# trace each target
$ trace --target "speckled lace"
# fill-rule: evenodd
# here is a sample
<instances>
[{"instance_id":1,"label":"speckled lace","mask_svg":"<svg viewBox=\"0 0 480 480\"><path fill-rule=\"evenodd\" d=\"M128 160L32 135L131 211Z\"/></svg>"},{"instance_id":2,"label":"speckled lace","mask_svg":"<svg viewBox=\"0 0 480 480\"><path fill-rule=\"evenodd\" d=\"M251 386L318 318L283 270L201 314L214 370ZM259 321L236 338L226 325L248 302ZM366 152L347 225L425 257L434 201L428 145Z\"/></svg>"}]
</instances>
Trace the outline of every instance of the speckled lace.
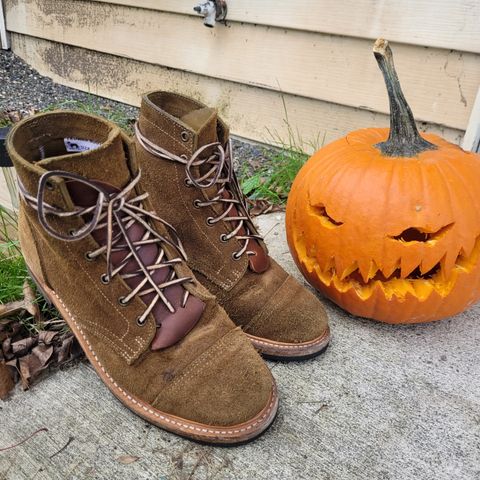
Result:
<instances>
[{"instance_id":1,"label":"speckled lace","mask_svg":"<svg viewBox=\"0 0 480 480\"><path fill-rule=\"evenodd\" d=\"M175 309L162 291L168 287L193 281L191 277L179 278L173 266L186 260L186 254L174 228L155 214L143 209L143 202L148 196L147 192L136 196L134 188L140 179L141 172L119 193L109 193L99 184L74 173L56 170L47 172L40 177L37 197L31 196L19 181L19 193L27 203L38 212L39 222L48 233L55 238L64 241L77 241L83 239L96 230L106 229L106 242L97 249L86 253L87 260L93 260L105 254L107 265L107 272L101 276L101 281L108 284L117 273L123 279L141 277L140 283L125 296L118 299L121 304L126 305L136 296L142 297L149 294L156 294L137 321L141 326L145 323L148 316L158 301L163 302L170 312L174 313ZM88 207L76 207L71 211L64 211L45 203L45 189L52 189L52 177L79 182L97 191L98 195L95 205ZM67 234L55 230L47 219L47 214L60 218L67 219L78 217L90 219L78 230L70 230ZM158 244L158 254L155 261L150 265L145 265L138 252L143 245ZM128 235L128 230L136 224L146 229L141 239L133 242ZM170 268L170 273L164 282L157 284L152 277L155 270ZM152 219L160 222L167 228L174 241L158 233L151 225ZM113 252L128 252L119 265L115 266L112 261ZM163 248L165 244L170 245L178 254L178 258L168 259ZM133 272L122 272L132 258L137 262L139 269ZM186 289L183 296L182 307L186 305L189 293Z\"/></svg>"},{"instance_id":2,"label":"speckled lace","mask_svg":"<svg viewBox=\"0 0 480 480\"><path fill-rule=\"evenodd\" d=\"M232 230L227 234L222 234L219 239L224 243L234 238L242 243L241 249L233 253L233 258L237 260L243 255L257 255L252 251L248 250L249 239L263 240L261 236L256 232L249 214L247 205L234 171L231 158L231 142L228 142L226 149L218 142L207 144L198 149L189 159L185 156L178 156L153 143L142 134L137 123L135 127L135 133L138 140L144 149L153 155L163 159L177 162L185 165L186 175L186 184L201 189L207 189L217 186L215 197L195 201L194 206L198 208L207 207L219 204L223 204L223 212L215 217L209 216L206 221L208 225L214 225L220 221L232 223ZM195 171L200 173L200 166L207 166L208 170L195 176ZM201 159L201 155L208 151L210 154Z\"/></svg>"}]
</instances>

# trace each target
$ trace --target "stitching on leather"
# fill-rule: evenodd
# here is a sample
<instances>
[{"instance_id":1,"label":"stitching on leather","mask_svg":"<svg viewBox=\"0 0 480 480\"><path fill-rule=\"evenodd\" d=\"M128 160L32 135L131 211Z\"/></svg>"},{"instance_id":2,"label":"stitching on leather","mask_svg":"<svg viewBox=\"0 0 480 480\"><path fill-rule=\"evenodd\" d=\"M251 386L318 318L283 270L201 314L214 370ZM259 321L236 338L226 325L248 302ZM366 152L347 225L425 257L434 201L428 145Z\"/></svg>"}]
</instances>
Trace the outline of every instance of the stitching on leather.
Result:
<instances>
[{"instance_id":1,"label":"stitching on leather","mask_svg":"<svg viewBox=\"0 0 480 480\"><path fill-rule=\"evenodd\" d=\"M88 277L94 287L100 294L113 308L124 321L126 325L126 329L124 335L121 337L119 337L121 343L126 350L132 352L133 356L136 356L139 352L140 349L136 350L133 349L126 343L123 340L128 333L130 333L130 323L127 318L123 315L105 294L99 289L97 284L92 278L88 271L84 267L81 263L77 263L83 271ZM73 252L67 243L66 247L71 255L73 256ZM116 335L114 333L109 331L112 335ZM143 340L143 346L146 344Z\"/></svg>"},{"instance_id":2,"label":"stitching on leather","mask_svg":"<svg viewBox=\"0 0 480 480\"><path fill-rule=\"evenodd\" d=\"M104 334L100 332L90 328L89 325L92 325L92 322L84 322L89 324L84 326L85 330L90 331L92 335L93 335L104 340L110 347L112 347L115 352L120 354L125 360L130 361L134 359L135 357L130 355L126 352L122 351L117 344L113 343L109 337Z\"/></svg>"},{"instance_id":3,"label":"stitching on leather","mask_svg":"<svg viewBox=\"0 0 480 480\"><path fill-rule=\"evenodd\" d=\"M224 289L228 289L237 283L239 279L243 276L245 270L238 270L236 269L232 270L233 278L229 282L224 282L217 278L221 270L223 270L229 265L225 262L221 268L215 273L218 275L213 278L205 271L198 268L196 269L208 277ZM152 126L163 134L170 138L179 145L186 151L189 151L186 145L163 129L144 115L141 117ZM221 253L215 243L209 240L207 235L204 232L202 227L198 225L195 219L191 214L188 206L186 205L184 200L182 200L185 208L199 230L207 239L211 246L212 244L217 251L217 252ZM160 109L156 110L149 106L149 107L155 114L159 114L168 121L173 123L175 132L175 128L179 129L180 126L162 112ZM180 198L184 199L179 186L178 170L175 170L175 174L177 179L177 188ZM177 97L182 98L181 96L177 95Z\"/></svg>"},{"instance_id":4,"label":"stitching on leather","mask_svg":"<svg viewBox=\"0 0 480 480\"><path fill-rule=\"evenodd\" d=\"M149 119L144 115L141 117L146 121L153 127L160 132L168 137L181 147L183 150L188 151L189 149L189 143L182 142L175 137L170 134L161 127ZM175 133L175 131L180 129L178 125L175 124L170 118L166 116L160 111L153 111L159 114L168 121L173 123L174 127L173 129Z\"/></svg>"},{"instance_id":5,"label":"stitching on leather","mask_svg":"<svg viewBox=\"0 0 480 480\"><path fill-rule=\"evenodd\" d=\"M217 340L215 344L211 346L204 352L193 362L189 364L185 370L168 385L155 399L154 403L163 395L167 392L174 392L178 390L178 388L182 386L183 382L189 379L200 370L202 370L209 365L214 360L212 357L226 348L226 341L229 340L232 333L238 330L234 329L225 334L224 336Z\"/></svg>"},{"instance_id":6,"label":"stitching on leather","mask_svg":"<svg viewBox=\"0 0 480 480\"><path fill-rule=\"evenodd\" d=\"M214 247L221 257L221 252L216 243L211 241L204 231L204 229L200 226L195 218L192 214L181 192L180 186L180 182L178 169L175 169L176 185L179 196L182 200L185 209L197 228L209 244ZM216 277L213 278L210 275L203 267L195 267L195 270L199 271L208 278L210 278L218 284L224 289L228 288L238 280L243 272L237 270L233 270L232 273L234 274L233 281L229 282L224 282ZM220 269L221 270L225 269L228 265L225 261Z\"/></svg>"},{"instance_id":7,"label":"stitching on leather","mask_svg":"<svg viewBox=\"0 0 480 480\"><path fill-rule=\"evenodd\" d=\"M90 329L94 335L104 338L107 342L111 346L119 350L119 353L128 361L132 360L134 357L127 352L122 350L121 346L114 343L104 334L98 331L98 328L102 329L103 331L116 338L121 343L126 346L134 356L136 352L134 350L130 349L129 345L125 344L122 339L109 330L102 326L89 320L85 320L85 323L89 324L95 328ZM38 232L36 228L28 222L26 224L29 229L33 228ZM66 246L70 253L72 253L70 248L67 244ZM46 279L45 273L42 272L43 279ZM92 280L88 272L84 272L89 276L90 280ZM35 235L31 237L35 242ZM38 260L42 261L41 256ZM81 265L79 266L85 271ZM29 231L33 234L32 230Z\"/></svg>"},{"instance_id":8,"label":"stitching on leather","mask_svg":"<svg viewBox=\"0 0 480 480\"><path fill-rule=\"evenodd\" d=\"M39 232L33 223L29 219L27 214L24 210L23 215L23 222L27 228L30 233L30 238L34 244L41 270L42 279L50 288L50 283L47 277L46 272L43 256L39 254L40 251L38 241L37 243L37 238L42 238ZM23 206L29 208L31 211L37 213L28 204L22 201ZM35 235L33 234L35 230Z\"/></svg>"},{"instance_id":9,"label":"stitching on leather","mask_svg":"<svg viewBox=\"0 0 480 480\"><path fill-rule=\"evenodd\" d=\"M127 402L139 406L145 411L167 423L178 426L182 430L198 432L199 437L204 433L231 435L245 432L251 430L256 426L262 423L265 418L267 418L276 402L277 398L275 386L273 386L274 390L274 394L270 403L265 413L255 422L241 429L235 429L229 428L221 430L206 428L201 428L187 423L183 423L158 413L147 406L142 402L137 401L117 384L105 369L99 360L89 341L85 336L82 330L69 310L57 294L54 291L53 293L65 310L77 329L84 339L98 366L104 373L115 388L120 392Z\"/></svg>"},{"instance_id":10,"label":"stitching on leather","mask_svg":"<svg viewBox=\"0 0 480 480\"><path fill-rule=\"evenodd\" d=\"M90 274L84 267L80 262L76 262L77 264L89 278L92 284L95 288L100 294L113 308L119 315L123 319L126 326L126 331L121 339L122 339L129 333L130 329L129 321L120 311L115 304L111 302L111 301L98 287L97 283ZM74 258L73 252L67 242L65 245L72 257Z\"/></svg>"},{"instance_id":11,"label":"stitching on leather","mask_svg":"<svg viewBox=\"0 0 480 480\"><path fill-rule=\"evenodd\" d=\"M293 278L288 274L284 281L279 287L271 296L268 301L264 304L263 308L257 313L245 327L247 329L249 329L262 324L264 321L272 315L278 306L275 302L278 295L285 287L287 283ZM284 298L281 299L284 300Z\"/></svg>"},{"instance_id":12,"label":"stitching on leather","mask_svg":"<svg viewBox=\"0 0 480 480\"><path fill-rule=\"evenodd\" d=\"M176 167L175 171L176 183L177 189L179 196L181 199L186 211L195 224L197 228L205 239L216 249L219 254L221 253L219 249L215 243L211 241L205 233L203 228L199 225L195 218L192 214L186 202L185 197L182 193L180 187L180 182L178 169Z\"/></svg>"},{"instance_id":13,"label":"stitching on leather","mask_svg":"<svg viewBox=\"0 0 480 480\"><path fill-rule=\"evenodd\" d=\"M329 332L327 328L323 335L316 340L315 342L311 342L306 344L298 344L284 345L273 342L269 342L261 340L256 338L252 338L252 335L246 334L252 343L257 344L261 344L266 346L271 347L282 349L295 349L300 350L307 349L311 347L319 344L323 344L325 340L329 338Z\"/></svg>"}]
</instances>

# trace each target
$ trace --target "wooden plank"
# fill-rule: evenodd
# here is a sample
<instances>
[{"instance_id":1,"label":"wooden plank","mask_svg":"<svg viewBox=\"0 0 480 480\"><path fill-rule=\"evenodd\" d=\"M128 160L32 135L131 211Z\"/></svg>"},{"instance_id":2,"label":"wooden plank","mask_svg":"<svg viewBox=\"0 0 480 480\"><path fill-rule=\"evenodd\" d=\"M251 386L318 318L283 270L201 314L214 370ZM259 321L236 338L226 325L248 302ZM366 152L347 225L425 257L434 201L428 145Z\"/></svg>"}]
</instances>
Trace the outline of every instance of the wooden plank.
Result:
<instances>
[{"instance_id":1,"label":"wooden plank","mask_svg":"<svg viewBox=\"0 0 480 480\"><path fill-rule=\"evenodd\" d=\"M3 6L3 2L4 1L0 0L0 48L6 50L10 48L8 36L6 29L5 18Z\"/></svg>"},{"instance_id":2,"label":"wooden plank","mask_svg":"<svg viewBox=\"0 0 480 480\"><path fill-rule=\"evenodd\" d=\"M471 151L480 153L480 88L479 88L470 119L466 131L465 136L462 143L462 148Z\"/></svg>"},{"instance_id":3,"label":"wooden plank","mask_svg":"<svg viewBox=\"0 0 480 480\"><path fill-rule=\"evenodd\" d=\"M12 34L13 51L40 72L63 84L79 89L134 105L139 105L141 93L157 89L163 89L191 96L209 105L217 107L236 135L260 142L273 143L272 132L274 136L288 143L289 132L286 121L287 114L290 128L302 138L304 147L307 151L346 135L349 131L374 126L389 126L388 117L382 114L287 94L282 95L277 92L170 69L150 64L21 35ZM464 135L462 131L422 123L419 128L439 134L451 141L458 143Z\"/></svg>"},{"instance_id":4,"label":"wooden plank","mask_svg":"<svg viewBox=\"0 0 480 480\"><path fill-rule=\"evenodd\" d=\"M382 79L371 51L371 41L258 26L236 24L230 28L207 29L194 17L79 0L7 0L7 22L9 30L43 38L209 76L316 99L386 113L388 109L387 97ZM480 79L480 55L404 45L397 45L395 49L396 61L406 95L418 119L465 130Z\"/></svg>"},{"instance_id":5,"label":"wooden plank","mask_svg":"<svg viewBox=\"0 0 480 480\"><path fill-rule=\"evenodd\" d=\"M385 0L381 2L377 0L301 0L291 1L265 0L229 0L229 21L250 23L285 28L373 39L383 36L397 42L480 53L480 30L478 20L480 16L480 3L469 0ZM196 15L192 8L195 2L190 0L96 0L108 3L125 5L188 15Z\"/></svg>"},{"instance_id":6,"label":"wooden plank","mask_svg":"<svg viewBox=\"0 0 480 480\"><path fill-rule=\"evenodd\" d=\"M17 207L18 205L16 194L15 177L13 168L0 168L0 206L11 210ZM12 201L12 195L15 200L15 202Z\"/></svg>"}]
</instances>

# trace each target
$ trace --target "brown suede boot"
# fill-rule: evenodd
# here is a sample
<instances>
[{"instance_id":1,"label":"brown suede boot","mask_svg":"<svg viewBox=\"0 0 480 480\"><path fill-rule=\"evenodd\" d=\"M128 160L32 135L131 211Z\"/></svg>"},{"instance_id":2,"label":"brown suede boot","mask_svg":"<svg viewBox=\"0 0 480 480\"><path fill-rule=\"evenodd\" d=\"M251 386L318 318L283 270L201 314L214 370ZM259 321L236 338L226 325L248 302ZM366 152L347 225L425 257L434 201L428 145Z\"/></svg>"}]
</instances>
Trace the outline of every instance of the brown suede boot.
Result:
<instances>
[{"instance_id":1,"label":"brown suede boot","mask_svg":"<svg viewBox=\"0 0 480 480\"><path fill-rule=\"evenodd\" d=\"M268 254L265 245L249 216L244 198L233 170L228 128L217 116L216 111L186 97L166 92L154 92L144 96L136 130L137 152L140 166L144 174L144 187L150 193L153 206L160 215L175 226L189 256L189 265L203 285L216 296L233 321L246 332L256 348L263 354L271 358L295 359L313 356L324 351L330 339L327 317L323 306L313 294L285 272Z\"/></svg>"},{"instance_id":2,"label":"brown suede boot","mask_svg":"<svg viewBox=\"0 0 480 480\"><path fill-rule=\"evenodd\" d=\"M261 434L273 421L277 408L276 387L269 370L242 331L234 325L212 295L198 283L184 261L184 251L174 229L152 211L150 200L141 185L132 142L114 125L97 117L71 112L53 112L32 117L17 124L9 136L7 147L18 174L21 196L19 219L19 233L22 250L31 273L45 295L58 309L77 337L91 363L105 384L125 406L152 423L172 432L205 442L230 444L247 441Z\"/></svg>"}]
</instances>

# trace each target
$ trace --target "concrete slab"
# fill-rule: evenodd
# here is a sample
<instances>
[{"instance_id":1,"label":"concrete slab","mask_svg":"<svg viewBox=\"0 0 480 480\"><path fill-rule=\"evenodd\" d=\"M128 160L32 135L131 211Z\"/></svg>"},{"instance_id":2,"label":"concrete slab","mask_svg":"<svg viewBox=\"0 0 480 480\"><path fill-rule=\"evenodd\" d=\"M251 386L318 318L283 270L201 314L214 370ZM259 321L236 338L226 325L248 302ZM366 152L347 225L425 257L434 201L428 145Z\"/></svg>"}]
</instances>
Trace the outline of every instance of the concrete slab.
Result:
<instances>
[{"instance_id":1,"label":"concrete slab","mask_svg":"<svg viewBox=\"0 0 480 480\"><path fill-rule=\"evenodd\" d=\"M352 317L328 302L334 339L327 353L318 359L296 364L268 363L278 382L282 403L277 421L267 433L252 444L228 449L201 446L152 427L121 406L106 389L89 366L84 364L52 375L27 392L18 392L8 401L0 404L0 448L19 441L38 429L46 426L49 431L39 433L19 447L0 453L0 479L211 479L245 479L476 480L480 479L480 348L479 305L458 317L433 324L403 327L388 326ZM293 274L299 275L289 255L284 234L282 214L272 214L258 219L274 257ZM133 464L123 465L118 459L125 455L140 457ZM70 438L74 439L62 450Z\"/></svg>"}]
</instances>

